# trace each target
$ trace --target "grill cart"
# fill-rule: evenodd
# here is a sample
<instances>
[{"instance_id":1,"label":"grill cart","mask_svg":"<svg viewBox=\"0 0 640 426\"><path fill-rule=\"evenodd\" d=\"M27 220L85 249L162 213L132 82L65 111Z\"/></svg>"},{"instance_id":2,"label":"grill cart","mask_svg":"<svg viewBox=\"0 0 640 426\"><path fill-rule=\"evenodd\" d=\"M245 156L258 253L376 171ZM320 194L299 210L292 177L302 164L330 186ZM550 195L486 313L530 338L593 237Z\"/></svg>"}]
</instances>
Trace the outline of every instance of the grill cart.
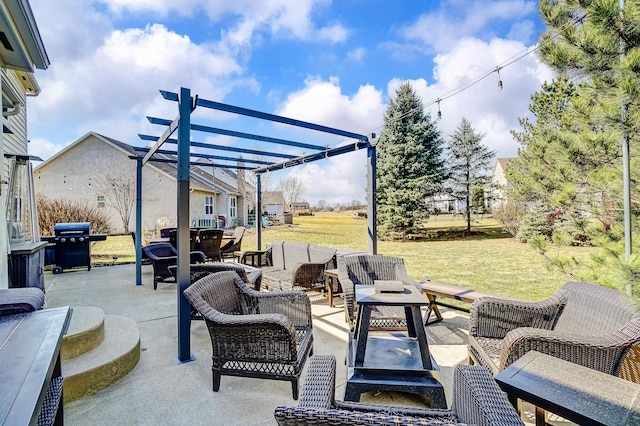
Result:
<instances>
[{"instance_id":1,"label":"grill cart","mask_svg":"<svg viewBox=\"0 0 640 426\"><path fill-rule=\"evenodd\" d=\"M54 227L55 236L43 237L41 239L49 241L47 252L45 256L46 264L56 264L52 271L55 274L59 274L65 269L86 266L90 271L91 267L90 252L91 242L106 240L106 234L90 234L90 222L76 222L72 223L57 223Z\"/></svg>"}]
</instances>

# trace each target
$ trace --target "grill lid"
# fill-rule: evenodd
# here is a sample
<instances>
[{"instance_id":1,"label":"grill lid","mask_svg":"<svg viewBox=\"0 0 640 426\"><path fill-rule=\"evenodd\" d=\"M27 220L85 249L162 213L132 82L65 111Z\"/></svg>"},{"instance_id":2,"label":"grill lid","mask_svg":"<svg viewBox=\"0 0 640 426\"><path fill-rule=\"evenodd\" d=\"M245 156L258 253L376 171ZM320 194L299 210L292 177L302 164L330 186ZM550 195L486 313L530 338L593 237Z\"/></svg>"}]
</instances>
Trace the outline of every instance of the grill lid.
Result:
<instances>
[{"instance_id":1,"label":"grill lid","mask_svg":"<svg viewBox=\"0 0 640 426\"><path fill-rule=\"evenodd\" d=\"M58 223L54 225L54 231L56 235L86 234L89 234L90 226L90 222L75 222L73 223Z\"/></svg>"}]
</instances>

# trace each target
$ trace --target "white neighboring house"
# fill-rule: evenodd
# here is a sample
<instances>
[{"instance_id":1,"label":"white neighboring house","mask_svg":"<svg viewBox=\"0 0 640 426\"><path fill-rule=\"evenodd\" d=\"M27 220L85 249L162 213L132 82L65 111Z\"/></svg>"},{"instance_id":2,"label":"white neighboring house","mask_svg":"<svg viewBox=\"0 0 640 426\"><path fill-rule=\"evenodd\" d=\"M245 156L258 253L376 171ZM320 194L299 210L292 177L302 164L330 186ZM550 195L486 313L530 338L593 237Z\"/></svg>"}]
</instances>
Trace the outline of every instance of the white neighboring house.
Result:
<instances>
[{"instance_id":1,"label":"white neighboring house","mask_svg":"<svg viewBox=\"0 0 640 426\"><path fill-rule=\"evenodd\" d=\"M263 211L267 213L267 215L271 216L282 215L285 210L285 206L284 197L282 191L268 191L263 193L262 198L262 205Z\"/></svg>"},{"instance_id":2,"label":"white neighboring house","mask_svg":"<svg viewBox=\"0 0 640 426\"><path fill-rule=\"evenodd\" d=\"M0 66L2 98L2 132L0 136L0 174L1 189L0 196L0 225L0 288L8 288L10 280L15 287L15 269L22 269L22 273L34 277L33 281L41 281L41 272L36 278L37 270L44 261L44 250L35 248L41 246L37 222L33 214L36 208L30 193L27 124L27 96L37 96L40 92L40 88L33 74L36 69L46 70L50 63L28 0L1 0L0 5ZM26 170L22 179L11 179L13 171ZM20 248L34 253L25 257L16 253ZM17 265L19 256L31 259L25 264ZM11 262L14 272L9 274L8 262ZM12 187L6 184L12 180Z\"/></svg>"},{"instance_id":3,"label":"white neighboring house","mask_svg":"<svg viewBox=\"0 0 640 426\"><path fill-rule=\"evenodd\" d=\"M124 176L131 184L135 196L136 162L128 157L136 154L132 146L94 132L89 132L35 168L33 172L36 194L52 199L69 199L81 202L94 203L99 207L107 209L113 233L124 233L135 230L135 203L129 217L129 229L125 229L119 211L111 206L109 190L104 188L105 176ZM238 181L244 179L244 174L221 168L209 168L192 166L190 184L190 219L193 226L206 227L246 225L248 206L246 194L241 194L238 187L243 191L248 183ZM174 163L149 162L142 168L142 230L155 230L159 220L165 218L172 224L177 224L177 171Z\"/></svg>"},{"instance_id":4,"label":"white neighboring house","mask_svg":"<svg viewBox=\"0 0 640 426\"><path fill-rule=\"evenodd\" d=\"M511 158L498 158L494 167L491 180L491 184L487 206L490 210L499 207L507 202L507 190L509 187L509 183L506 177L505 172L510 161L514 159L513 157Z\"/></svg>"}]
</instances>

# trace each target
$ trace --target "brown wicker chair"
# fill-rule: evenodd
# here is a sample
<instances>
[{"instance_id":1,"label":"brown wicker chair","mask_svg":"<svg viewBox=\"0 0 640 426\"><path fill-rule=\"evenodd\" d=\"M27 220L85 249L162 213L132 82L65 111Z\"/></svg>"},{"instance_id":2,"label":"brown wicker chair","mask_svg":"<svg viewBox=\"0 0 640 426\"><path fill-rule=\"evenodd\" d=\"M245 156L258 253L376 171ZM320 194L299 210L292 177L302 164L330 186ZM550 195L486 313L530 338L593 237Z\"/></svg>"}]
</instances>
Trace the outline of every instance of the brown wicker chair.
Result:
<instances>
[{"instance_id":1,"label":"brown wicker chair","mask_svg":"<svg viewBox=\"0 0 640 426\"><path fill-rule=\"evenodd\" d=\"M631 346L640 341L640 311L622 292L589 283L568 282L549 299L539 302L530 302L492 297L484 297L476 300L472 306L470 316L469 352L470 361L488 367L494 374L504 369L529 351L534 350L613 375L618 375L625 357Z\"/></svg>"},{"instance_id":2,"label":"brown wicker chair","mask_svg":"<svg viewBox=\"0 0 640 426\"><path fill-rule=\"evenodd\" d=\"M422 409L391 406L370 405L353 402L346 402L335 400L335 379L336 361L333 355L311 357L300 399L297 407L278 406L273 413L279 426L328 425L445 425L471 424L483 426L520 426L524 424L491 375L485 368L478 366L460 365L454 370L453 399L451 410Z\"/></svg>"},{"instance_id":3,"label":"brown wicker chair","mask_svg":"<svg viewBox=\"0 0 640 426\"><path fill-rule=\"evenodd\" d=\"M198 240L199 230L195 229L190 229L190 251L195 251ZM174 228L169 230L168 235L169 233L169 241L172 246L177 249L177 229Z\"/></svg>"},{"instance_id":4,"label":"brown wicker chair","mask_svg":"<svg viewBox=\"0 0 640 426\"><path fill-rule=\"evenodd\" d=\"M216 393L220 387L221 375L227 375L285 380L292 383L293 398L298 399L298 380L307 358L313 351L313 339L311 317L311 307L309 298L302 291L260 292L250 289L235 272L226 271L207 275L186 289L184 293L189 302L203 315L211 337L213 355L212 356L213 389Z\"/></svg>"},{"instance_id":5,"label":"brown wicker chair","mask_svg":"<svg viewBox=\"0 0 640 426\"><path fill-rule=\"evenodd\" d=\"M344 292L344 299L345 315L352 329L355 324L356 315L355 296L355 285L366 285L373 286L375 280L397 280L402 281L407 285L413 285L420 289L419 284L408 277L403 259L394 257L379 255L356 254L343 256L338 259L338 278ZM402 307L391 307L379 306L372 314L370 328L388 329L401 328L406 328L406 316Z\"/></svg>"},{"instance_id":6,"label":"brown wicker chair","mask_svg":"<svg viewBox=\"0 0 640 426\"><path fill-rule=\"evenodd\" d=\"M233 236L233 240L230 240L220 247L221 255L222 258L234 258L234 251L240 251L241 249L242 239L244 235L246 228L241 226L235 228Z\"/></svg>"},{"instance_id":7,"label":"brown wicker chair","mask_svg":"<svg viewBox=\"0 0 640 426\"><path fill-rule=\"evenodd\" d=\"M215 262L221 261L221 250L220 250L222 239L223 234L223 230L219 229L203 229L205 230L200 230L199 235L200 244L199 249L204 252L207 257Z\"/></svg>"}]
</instances>

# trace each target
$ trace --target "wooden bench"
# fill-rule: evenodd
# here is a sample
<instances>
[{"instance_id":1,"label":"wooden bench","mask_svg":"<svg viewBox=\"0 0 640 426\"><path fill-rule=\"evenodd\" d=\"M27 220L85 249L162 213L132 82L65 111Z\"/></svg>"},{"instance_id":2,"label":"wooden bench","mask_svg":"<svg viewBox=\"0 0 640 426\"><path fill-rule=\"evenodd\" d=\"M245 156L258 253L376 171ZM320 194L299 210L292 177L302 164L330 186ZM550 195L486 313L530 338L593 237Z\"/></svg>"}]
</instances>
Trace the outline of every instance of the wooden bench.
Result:
<instances>
[{"instance_id":1,"label":"wooden bench","mask_svg":"<svg viewBox=\"0 0 640 426\"><path fill-rule=\"evenodd\" d=\"M460 311L469 312L468 308L442 302L436 299L439 297L453 299L470 304L480 297L492 296L489 294L449 285L426 281L428 282L421 282L422 293L426 295L430 303L425 323L427 325L444 320L439 310L438 305ZM430 318L433 313L436 318Z\"/></svg>"}]
</instances>

